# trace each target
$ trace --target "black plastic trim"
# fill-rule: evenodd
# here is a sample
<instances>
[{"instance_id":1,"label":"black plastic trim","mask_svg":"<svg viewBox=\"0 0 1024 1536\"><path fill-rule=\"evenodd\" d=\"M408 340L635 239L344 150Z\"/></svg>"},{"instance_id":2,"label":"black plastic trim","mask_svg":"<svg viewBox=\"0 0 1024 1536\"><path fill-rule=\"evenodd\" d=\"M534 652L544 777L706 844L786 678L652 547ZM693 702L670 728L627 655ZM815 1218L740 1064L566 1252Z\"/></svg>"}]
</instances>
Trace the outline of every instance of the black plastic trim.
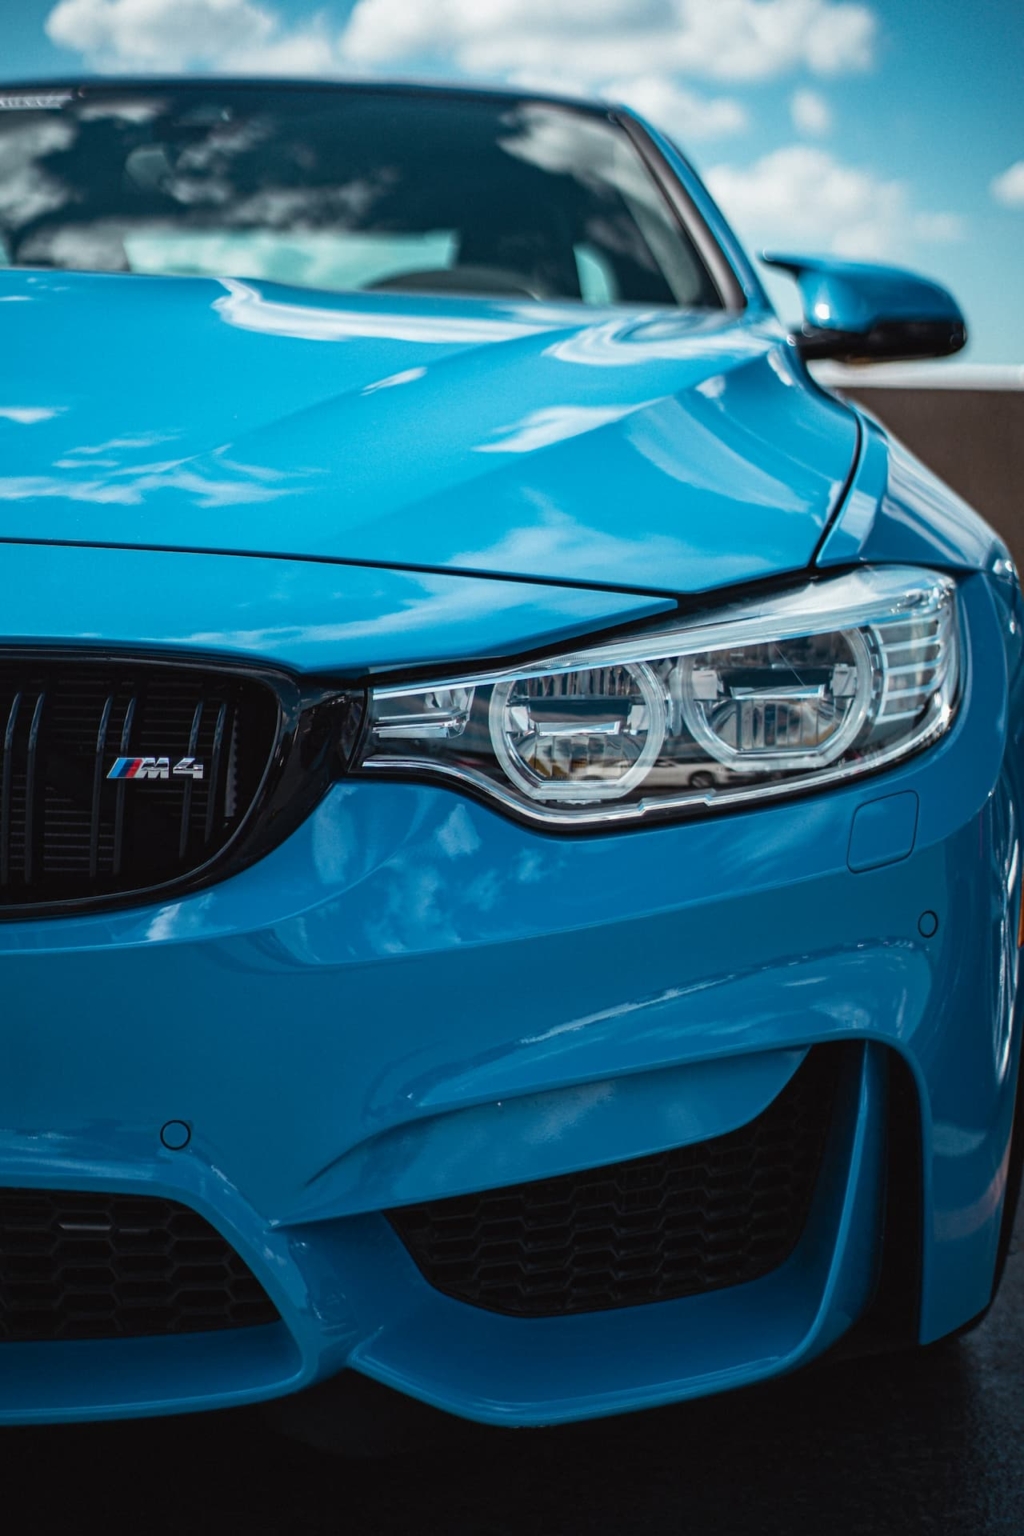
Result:
<instances>
[{"instance_id":1,"label":"black plastic trim","mask_svg":"<svg viewBox=\"0 0 1024 1536\"><path fill-rule=\"evenodd\" d=\"M850 332L820 328L805 324L793 337L800 354L807 360L830 359L850 363L902 361L944 357L960 351L967 343L967 328L963 321L925 319L921 320L879 321L867 332Z\"/></svg>"},{"instance_id":2,"label":"black plastic trim","mask_svg":"<svg viewBox=\"0 0 1024 1536\"><path fill-rule=\"evenodd\" d=\"M280 1324L278 1310L255 1275L229 1240L194 1209L169 1198L127 1190L117 1192L8 1187L0 1188L0 1357L8 1346L172 1336Z\"/></svg>"},{"instance_id":3,"label":"black plastic trim","mask_svg":"<svg viewBox=\"0 0 1024 1536\"><path fill-rule=\"evenodd\" d=\"M186 659L175 653L96 648L36 647L0 647L0 660L52 663L126 665L239 676L270 689L279 704L277 729L258 788L238 828L215 855L186 874L157 885L58 901L25 902L0 906L0 922L78 915L147 905L192 892L229 877L259 860L288 837L313 810L343 766L352 740L346 740L346 726L353 736L351 716L362 723L364 691L299 680L283 670L191 653Z\"/></svg>"},{"instance_id":4,"label":"black plastic trim","mask_svg":"<svg viewBox=\"0 0 1024 1536\"><path fill-rule=\"evenodd\" d=\"M719 294L723 309L732 313L744 311L748 306L747 297L729 258L700 210L656 143L650 138L641 123L626 113L613 112L609 116L628 136L672 211L681 230L693 245Z\"/></svg>"},{"instance_id":5,"label":"black plastic trim","mask_svg":"<svg viewBox=\"0 0 1024 1536\"><path fill-rule=\"evenodd\" d=\"M1024 1057L1018 1065L1017 1080L1001 1226L992 1293L992 1302L996 1297L1002 1282L1009 1253L1024 1177Z\"/></svg>"},{"instance_id":6,"label":"black plastic trim","mask_svg":"<svg viewBox=\"0 0 1024 1536\"><path fill-rule=\"evenodd\" d=\"M923 1134L920 1099L911 1067L897 1051L886 1050L887 1075L884 1209L879 1263L874 1293L867 1311L824 1357L820 1363L897 1352L918 1347L923 1267L924 1212L923 1195Z\"/></svg>"}]
</instances>

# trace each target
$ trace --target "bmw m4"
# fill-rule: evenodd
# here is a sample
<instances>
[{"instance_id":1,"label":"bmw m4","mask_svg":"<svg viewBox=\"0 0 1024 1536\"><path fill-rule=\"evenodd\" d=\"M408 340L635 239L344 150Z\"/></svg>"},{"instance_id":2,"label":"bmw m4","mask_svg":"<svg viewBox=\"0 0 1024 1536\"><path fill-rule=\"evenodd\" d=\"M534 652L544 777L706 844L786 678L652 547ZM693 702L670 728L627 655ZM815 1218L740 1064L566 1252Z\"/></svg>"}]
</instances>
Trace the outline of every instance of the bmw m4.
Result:
<instances>
[{"instance_id":1,"label":"bmw m4","mask_svg":"<svg viewBox=\"0 0 1024 1536\"><path fill-rule=\"evenodd\" d=\"M166 1413L314 1393L323 1415L362 1379L471 1420L551 1424L713 1393L786 1372L827 1352L928 1343L977 1322L997 1288L1020 1176L1021 590L1005 544L876 421L815 383L807 360L942 356L964 344L964 317L942 287L897 269L784 253L769 258L797 280L804 323L782 325L750 261L676 145L626 110L518 93L388 85L118 79L0 89L0 1420L17 1423Z\"/></svg>"}]
</instances>

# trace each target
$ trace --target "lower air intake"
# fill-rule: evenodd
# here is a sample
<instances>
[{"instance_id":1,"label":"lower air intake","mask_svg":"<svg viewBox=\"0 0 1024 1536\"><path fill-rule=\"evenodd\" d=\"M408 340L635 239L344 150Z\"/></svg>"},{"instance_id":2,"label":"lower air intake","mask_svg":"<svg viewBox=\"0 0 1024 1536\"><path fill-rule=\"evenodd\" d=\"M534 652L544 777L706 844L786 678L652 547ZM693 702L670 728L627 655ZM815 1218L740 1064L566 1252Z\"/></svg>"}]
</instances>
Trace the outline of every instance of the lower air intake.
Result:
<instances>
[{"instance_id":1,"label":"lower air intake","mask_svg":"<svg viewBox=\"0 0 1024 1536\"><path fill-rule=\"evenodd\" d=\"M0 1342L57 1341L193 1333L269 1323L278 1320L277 1310L239 1255L203 1218L185 1206L161 1198L38 1190L0 1190Z\"/></svg>"},{"instance_id":2,"label":"lower air intake","mask_svg":"<svg viewBox=\"0 0 1024 1536\"><path fill-rule=\"evenodd\" d=\"M842 1048L820 1047L813 1050L785 1089L759 1117L730 1134L675 1150L583 1172L397 1209L387 1214L428 1283L449 1296L492 1311L520 1317L561 1316L692 1296L755 1280L781 1265L794 1249L805 1226L831 1121Z\"/></svg>"}]
</instances>

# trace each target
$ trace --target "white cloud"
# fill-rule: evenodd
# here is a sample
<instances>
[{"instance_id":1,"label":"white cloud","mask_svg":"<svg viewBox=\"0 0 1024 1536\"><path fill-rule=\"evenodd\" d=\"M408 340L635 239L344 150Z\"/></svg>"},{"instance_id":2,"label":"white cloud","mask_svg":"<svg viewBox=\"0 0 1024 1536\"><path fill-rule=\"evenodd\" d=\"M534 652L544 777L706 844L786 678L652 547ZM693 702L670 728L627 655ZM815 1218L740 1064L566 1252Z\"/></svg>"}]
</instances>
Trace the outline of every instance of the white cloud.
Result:
<instances>
[{"instance_id":1,"label":"white cloud","mask_svg":"<svg viewBox=\"0 0 1024 1536\"><path fill-rule=\"evenodd\" d=\"M738 81L762 80L802 68L825 75L866 68L872 61L876 21L868 6L848 0L681 0L431 0L358 0L343 33L334 34L323 14L291 28L273 5L256 0L59 0L44 24L52 42L80 53L100 71L208 69L257 72L325 74L433 60L456 72L505 78L540 75L549 81L564 59L571 58L573 76L585 90L608 78L648 81L669 72ZM708 104L725 132L736 119L737 104L724 101Z\"/></svg>"},{"instance_id":2,"label":"white cloud","mask_svg":"<svg viewBox=\"0 0 1024 1536\"><path fill-rule=\"evenodd\" d=\"M800 88L793 93L790 102L791 115L794 126L803 134L814 136L823 136L832 129L832 113L828 102L820 92L807 88Z\"/></svg>"},{"instance_id":3,"label":"white cloud","mask_svg":"<svg viewBox=\"0 0 1024 1536\"><path fill-rule=\"evenodd\" d=\"M843 0L680 0L431 0L430 5L409 0L357 0L342 42L350 60L371 68L425 58L438 59L469 74L490 76L539 71L549 74L557 61L569 60L574 77L591 81L671 72L720 80L765 80L803 67L823 76L866 68L872 63L876 22L868 6Z\"/></svg>"},{"instance_id":4,"label":"white cloud","mask_svg":"<svg viewBox=\"0 0 1024 1536\"><path fill-rule=\"evenodd\" d=\"M687 141L691 141L735 134L744 131L748 125L748 115L739 101L729 97L705 97L680 86L664 74L650 74L631 79L615 80L598 86L598 92L606 98L630 106L660 128Z\"/></svg>"},{"instance_id":5,"label":"white cloud","mask_svg":"<svg viewBox=\"0 0 1024 1536\"><path fill-rule=\"evenodd\" d=\"M15 407L0 407L0 418L24 425L32 425L52 418L59 413L62 408L42 407Z\"/></svg>"},{"instance_id":6,"label":"white cloud","mask_svg":"<svg viewBox=\"0 0 1024 1536\"><path fill-rule=\"evenodd\" d=\"M341 64L338 46L321 17L298 28L287 28L275 10L254 0L59 0L44 24L51 41L81 53L94 69L111 72L138 70L168 72L208 68L232 73L321 74L337 72Z\"/></svg>"},{"instance_id":7,"label":"white cloud","mask_svg":"<svg viewBox=\"0 0 1024 1536\"><path fill-rule=\"evenodd\" d=\"M991 181L990 186L990 193L997 202L1008 208L1024 208L1024 160L1019 160Z\"/></svg>"},{"instance_id":8,"label":"white cloud","mask_svg":"<svg viewBox=\"0 0 1024 1536\"><path fill-rule=\"evenodd\" d=\"M711 169L707 178L712 191L746 239L757 248L773 245L788 249L827 250L856 259L898 259L920 243L946 243L963 237L964 222L952 212L914 210L906 182L884 179L871 170L846 164L821 147L795 144L773 152L748 166L722 164Z\"/></svg>"},{"instance_id":9,"label":"white cloud","mask_svg":"<svg viewBox=\"0 0 1024 1536\"><path fill-rule=\"evenodd\" d=\"M688 142L728 136L745 131L749 126L749 116L744 105L732 96L707 96L687 88L666 74L651 74L597 81L575 78L564 72L525 70L508 75L508 83L525 91L584 99L598 98L631 107L659 128Z\"/></svg>"},{"instance_id":10,"label":"white cloud","mask_svg":"<svg viewBox=\"0 0 1024 1536\"><path fill-rule=\"evenodd\" d=\"M919 242L947 244L958 242L966 236L966 224L961 216L951 212L924 212L914 214L911 224L911 230L914 238Z\"/></svg>"},{"instance_id":11,"label":"white cloud","mask_svg":"<svg viewBox=\"0 0 1024 1536\"><path fill-rule=\"evenodd\" d=\"M106 72L217 71L227 73L334 75L432 67L567 93L596 94L626 102L671 132L691 141L741 132L749 125L744 107L731 95L701 95L680 82L686 75L721 81L758 81L801 70L825 76L865 68L872 62L876 23L869 6L849 0L638 0L429 0L358 0L343 30L332 30L326 12L291 26L273 0L58 0L45 24L52 42L80 53L92 68ZM827 106L806 90L798 95L819 103L818 116Z\"/></svg>"}]
</instances>

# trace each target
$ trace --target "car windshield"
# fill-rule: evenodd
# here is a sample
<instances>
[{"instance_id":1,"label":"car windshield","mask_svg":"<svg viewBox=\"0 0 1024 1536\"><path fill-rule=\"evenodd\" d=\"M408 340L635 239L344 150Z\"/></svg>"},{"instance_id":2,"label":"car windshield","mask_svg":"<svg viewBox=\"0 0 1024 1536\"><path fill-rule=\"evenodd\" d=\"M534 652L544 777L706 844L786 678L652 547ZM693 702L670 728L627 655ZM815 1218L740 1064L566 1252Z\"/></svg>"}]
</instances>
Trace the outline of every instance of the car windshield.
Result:
<instances>
[{"instance_id":1,"label":"car windshield","mask_svg":"<svg viewBox=\"0 0 1024 1536\"><path fill-rule=\"evenodd\" d=\"M102 87L0 94L0 264L93 271L180 274L264 279L324 290L382 289L618 303L720 307L721 301L703 263L627 132L606 114L533 101L413 90L215 84Z\"/></svg>"}]
</instances>

